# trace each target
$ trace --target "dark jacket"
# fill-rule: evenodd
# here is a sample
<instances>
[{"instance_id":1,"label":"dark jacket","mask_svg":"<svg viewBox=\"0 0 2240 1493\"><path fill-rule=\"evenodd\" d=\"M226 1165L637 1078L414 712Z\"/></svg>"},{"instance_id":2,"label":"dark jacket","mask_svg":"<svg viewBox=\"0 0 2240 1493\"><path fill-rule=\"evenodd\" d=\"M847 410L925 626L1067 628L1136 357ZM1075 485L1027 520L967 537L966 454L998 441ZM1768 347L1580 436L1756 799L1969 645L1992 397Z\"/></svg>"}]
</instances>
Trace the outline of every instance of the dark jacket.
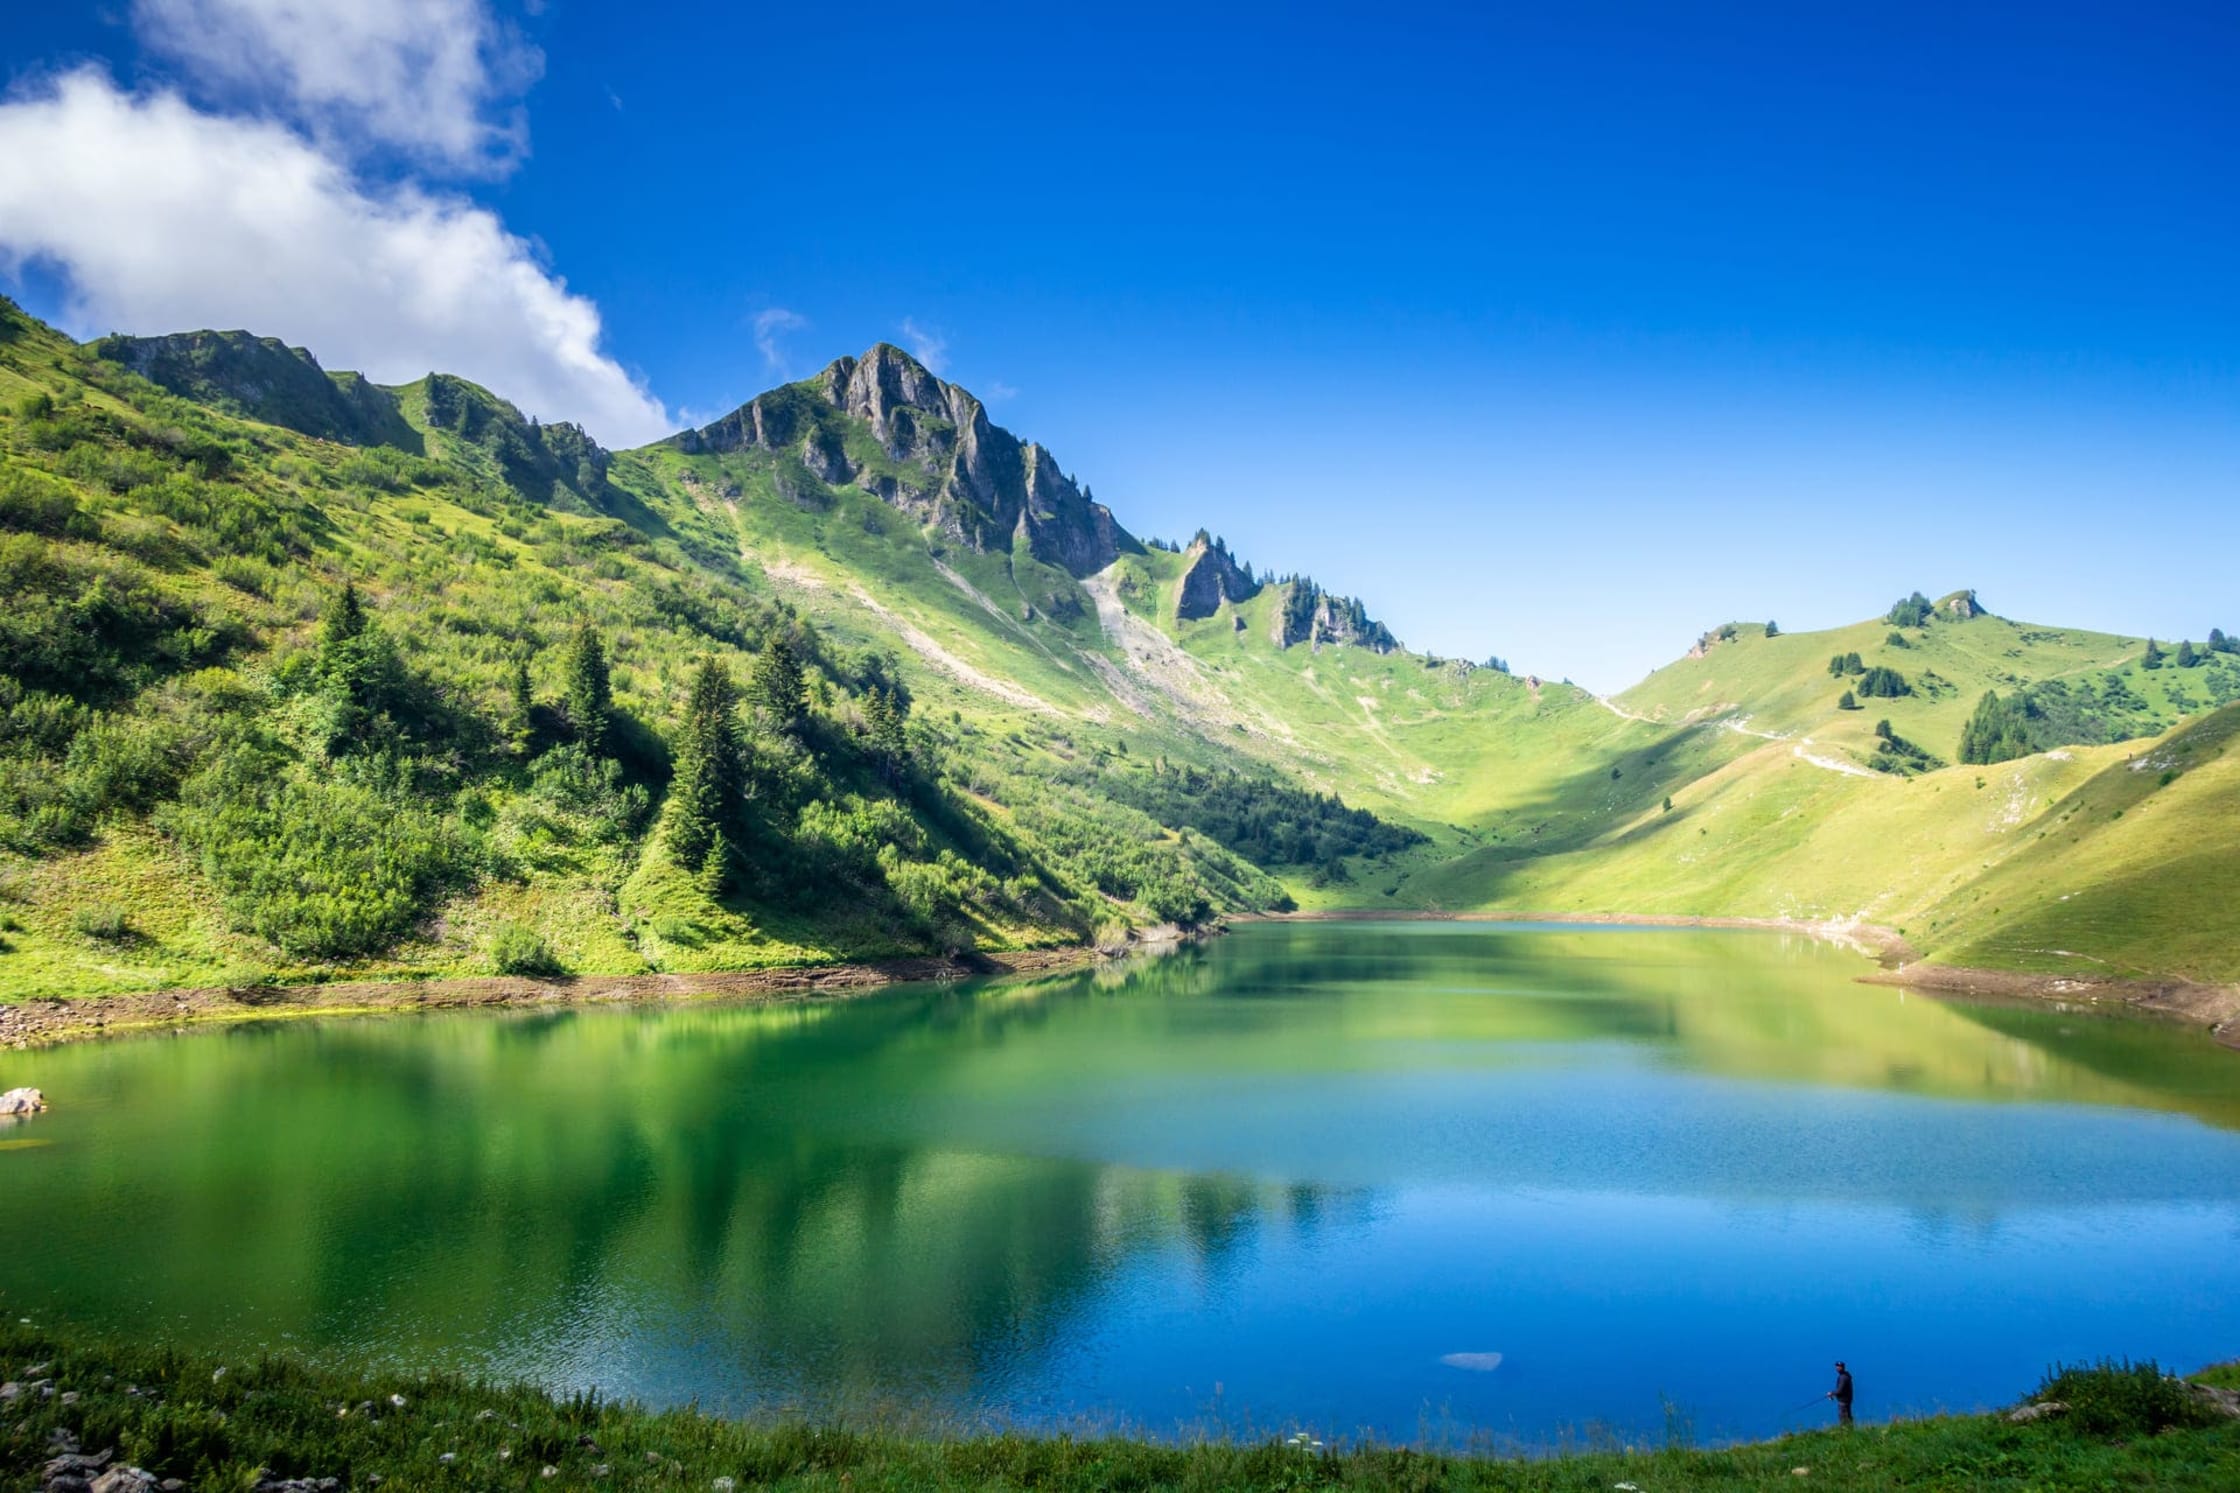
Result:
<instances>
[{"instance_id":1,"label":"dark jacket","mask_svg":"<svg viewBox=\"0 0 2240 1493\"><path fill-rule=\"evenodd\" d=\"M1854 1396L1852 1374L1846 1369L1839 1369L1833 1396L1839 1403L1847 1406L1851 1404Z\"/></svg>"}]
</instances>

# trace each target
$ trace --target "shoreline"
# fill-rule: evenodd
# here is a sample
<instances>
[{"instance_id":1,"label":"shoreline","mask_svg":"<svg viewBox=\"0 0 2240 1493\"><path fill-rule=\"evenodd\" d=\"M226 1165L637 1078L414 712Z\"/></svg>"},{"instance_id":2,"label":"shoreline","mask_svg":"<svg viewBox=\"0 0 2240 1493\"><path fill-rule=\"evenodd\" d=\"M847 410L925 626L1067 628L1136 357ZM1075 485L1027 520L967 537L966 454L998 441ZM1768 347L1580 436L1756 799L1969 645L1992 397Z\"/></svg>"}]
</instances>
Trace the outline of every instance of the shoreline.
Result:
<instances>
[{"instance_id":1,"label":"shoreline","mask_svg":"<svg viewBox=\"0 0 2240 1493\"><path fill-rule=\"evenodd\" d=\"M1721 929L1794 933L1855 949L1890 965L1912 959L1915 952L1894 929L1853 919L1797 919L1764 917L1582 912L1548 913L1517 910L1449 911L1362 908L1236 915L1229 922L1258 922L1434 921L1528 923L1562 926L1626 926Z\"/></svg>"},{"instance_id":2,"label":"shoreline","mask_svg":"<svg viewBox=\"0 0 2240 1493\"><path fill-rule=\"evenodd\" d=\"M2048 1380L2010 1407L1791 1430L1708 1447L1605 1435L1584 1446L1570 1440L1396 1443L1265 1430L1165 1435L1132 1428L1009 1427L765 1411L721 1416L692 1407L656 1411L629 1397L571 1396L529 1383L366 1363L320 1364L295 1351L230 1357L158 1336L124 1339L33 1325L28 1318L0 1330L0 1478L27 1488L39 1473L83 1487L112 1468L129 1469L123 1486L152 1487L169 1474L227 1487L598 1487L631 1490L752 1487L815 1493L837 1487L1028 1488L1074 1493L1113 1488L1223 1488L1255 1493L1311 1487L1375 1490L1647 1487L1680 1490L1809 1486L1841 1493L1976 1485L1986 1464L2037 1487L2231 1488L2240 1460L2240 1393L2228 1364L2198 1370L2158 1406L2108 1400L2124 1371L2068 1366L2100 1408L2095 1426L2064 1425L2071 1407L2041 1401ZM268 1463L278 1448L300 1480L274 1481Z\"/></svg>"},{"instance_id":3,"label":"shoreline","mask_svg":"<svg viewBox=\"0 0 2240 1493\"><path fill-rule=\"evenodd\" d=\"M249 988L199 987L0 1003L0 1050L26 1050L104 1038L176 1032L224 1022L461 1009L540 1008L718 999L759 1003L839 998L905 983L934 983L1075 968L1111 955L1091 944L954 956L910 956L884 960L703 973L366 980Z\"/></svg>"},{"instance_id":4,"label":"shoreline","mask_svg":"<svg viewBox=\"0 0 2240 1493\"><path fill-rule=\"evenodd\" d=\"M2240 1051L2240 987L2202 984L2178 979L2118 979L1992 970L1930 964L1909 964L1859 977L1862 983L1906 988L1930 994L2021 1000L2085 1009L2089 1014L2108 1015L2114 1007L2158 1019L2203 1027L2218 1044Z\"/></svg>"},{"instance_id":5,"label":"shoreline","mask_svg":"<svg viewBox=\"0 0 2240 1493\"><path fill-rule=\"evenodd\" d=\"M33 1049L116 1036L148 1035L232 1021L481 1008L501 1009L715 1000L771 1002L841 998L904 983L932 983L1071 969L1128 953L1164 950L1241 924L1308 922L1486 922L1559 926L1701 928L1798 934L1848 948L1878 960L1885 968L1855 977L1859 982L1944 995L2043 1002L2105 1016L2119 1010L2203 1027L2220 1045L2240 1051L2240 986L2206 985L2178 979L2125 980L1925 964L1895 929L1856 920L1662 914L1342 908L1228 915L1196 932L1160 928L1118 950L1084 944L956 956L907 956L883 960L698 973L360 980L250 988L193 987L0 1003L0 1051Z\"/></svg>"},{"instance_id":6,"label":"shoreline","mask_svg":"<svg viewBox=\"0 0 2240 1493\"><path fill-rule=\"evenodd\" d=\"M2080 1007L2095 1015L2115 1014L2113 1007L2153 1018L2200 1026L2219 1044L2240 1051L2240 986L2203 984L2179 979L2121 979L1970 968L1922 962L1897 930L1859 921L1614 913L1537 913L1507 910L1455 912L1415 910L1330 909L1279 914L1250 914L1230 920L1240 922L1438 921L1532 923L1584 926L1637 926L1754 930L1801 934L1855 949L1879 960L1885 968L1855 977L1859 983L1908 989L1932 996L1959 995Z\"/></svg>"}]
</instances>

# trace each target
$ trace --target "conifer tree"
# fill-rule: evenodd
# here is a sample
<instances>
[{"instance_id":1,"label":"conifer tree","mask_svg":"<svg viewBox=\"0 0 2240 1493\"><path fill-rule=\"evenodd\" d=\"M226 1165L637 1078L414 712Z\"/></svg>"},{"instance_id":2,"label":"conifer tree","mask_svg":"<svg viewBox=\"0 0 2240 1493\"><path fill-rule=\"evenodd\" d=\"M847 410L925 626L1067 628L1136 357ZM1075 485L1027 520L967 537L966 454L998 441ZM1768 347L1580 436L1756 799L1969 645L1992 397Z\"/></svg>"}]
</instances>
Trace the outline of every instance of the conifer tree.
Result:
<instances>
[{"instance_id":1,"label":"conifer tree","mask_svg":"<svg viewBox=\"0 0 2240 1493\"><path fill-rule=\"evenodd\" d=\"M676 863L715 879L713 891L720 892L729 856L727 828L737 811L744 785L744 755L737 709L737 691L727 667L711 657L700 664L693 679L671 795L668 847Z\"/></svg>"},{"instance_id":2,"label":"conifer tree","mask_svg":"<svg viewBox=\"0 0 2240 1493\"><path fill-rule=\"evenodd\" d=\"M570 641L566 662L566 711L577 740L594 756L608 756L611 731L612 697L608 658L598 631L587 621L579 624Z\"/></svg>"},{"instance_id":3,"label":"conifer tree","mask_svg":"<svg viewBox=\"0 0 2240 1493\"><path fill-rule=\"evenodd\" d=\"M802 718L807 704L803 672L790 640L782 633L773 633L756 659L753 674L753 692L757 703L769 712L781 729L792 729Z\"/></svg>"},{"instance_id":4,"label":"conifer tree","mask_svg":"<svg viewBox=\"0 0 2240 1493\"><path fill-rule=\"evenodd\" d=\"M1769 620L1765 625L1764 636L1769 639L1780 636L1780 629L1777 621Z\"/></svg>"},{"instance_id":5,"label":"conifer tree","mask_svg":"<svg viewBox=\"0 0 2240 1493\"><path fill-rule=\"evenodd\" d=\"M323 650L337 647L362 635L366 626L366 616L354 582L346 581L345 586L328 609L323 620Z\"/></svg>"},{"instance_id":6,"label":"conifer tree","mask_svg":"<svg viewBox=\"0 0 2240 1493\"><path fill-rule=\"evenodd\" d=\"M516 659L510 690L508 732L516 751L526 754L534 735L534 698L528 658L525 653Z\"/></svg>"},{"instance_id":7,"label":"conifer tree","mask_svg":"<svg viewBox=\"0 0 2240 1493\"><path fill-rule=\"evenodd\" d=\"M394 697L398 665L394 653L365 610L353 583L348 582L330 604L323 620L317 675L326 706L326 751L339 755L367 742Z\"/></svg>"},{"instance_id":8,"label":"conifer tree","mask_svg":"<svg viewBox=\"0 0 2240 1493\"><path fill-rule=\"evenodd\" d=\"M865 695L864 710L866 732L874 752L879 759L882 772L890 782L896 780L907 754L906 718L907 700L900 691L873 684Z\"/></svg>"},{"instance_id":9,"label":"conifer tree","mask_svg":"<svg viewBox=\"0 0 2240 1493\"><path fill-rule=\"evenodd\" d=\"M2182 640L2176 652L2175 657L2176 666L2182 669L2190 669L2196 667L2201 660L2189 640Z\"/></svg>"},{"instance_id":10,"label":"conifer tree","mask_svg":"<svg viewBox=\"0 0 2240 1493\"><path fill-rule=\"evenodd\" d=\"M2146 643L2146 649L2141 661L2142 668L2149 670L2158 670L2164 666L2165 654L2151 636Z\"/></svg>"},{"instance_id":11,"label":"conifer tree","mask_svg":"<svg viewBox=\"0 0 2240 1493\"><path fill-rule=\"evenodd\" d=\"M1839 709L1847 711L1858 710L1860 707L1853 691L1846 689L1839 700Z\"/></svg>"}]
</instances>

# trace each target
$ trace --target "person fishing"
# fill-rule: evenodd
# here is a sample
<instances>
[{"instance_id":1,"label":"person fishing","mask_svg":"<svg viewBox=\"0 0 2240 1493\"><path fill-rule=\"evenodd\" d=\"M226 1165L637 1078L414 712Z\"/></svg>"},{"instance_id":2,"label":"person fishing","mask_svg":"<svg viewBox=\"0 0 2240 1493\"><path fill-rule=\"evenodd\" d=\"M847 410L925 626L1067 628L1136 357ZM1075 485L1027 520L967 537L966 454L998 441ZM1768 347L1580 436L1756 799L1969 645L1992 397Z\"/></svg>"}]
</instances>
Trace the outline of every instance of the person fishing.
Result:
<instances>
[{"instance_id":1,"label":"person fishing","mask_svg":"<svg viewBox=\"0 0 2240 1493\"><path fill-rule=\"evenodd\" d=\"M1837 1376L1835 1385L1826 1397L1835 1401L1839 1410L1839 1425L1849 1428L1854 1424L1853 1409L1854 1388L1852 1375L1843 1361L1836 1361L1834 1366Z\"/></svg>"}]
</instances>

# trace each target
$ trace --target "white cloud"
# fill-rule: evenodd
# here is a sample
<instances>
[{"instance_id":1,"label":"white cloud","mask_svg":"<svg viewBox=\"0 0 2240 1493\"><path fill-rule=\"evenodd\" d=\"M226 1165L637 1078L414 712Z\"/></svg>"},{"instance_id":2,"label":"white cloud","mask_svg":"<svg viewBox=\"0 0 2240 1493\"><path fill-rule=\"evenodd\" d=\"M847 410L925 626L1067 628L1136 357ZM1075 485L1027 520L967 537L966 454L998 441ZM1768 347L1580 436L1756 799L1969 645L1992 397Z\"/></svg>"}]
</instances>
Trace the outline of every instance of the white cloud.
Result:
<instances>
[{"instance_id":1,"label":"white cloud","mask_svg":"<svg viewBox=\"0 0 2240 1493\"><path fill-rule=\"evenodd\" d=\"M782 340L785 334L806 328L809 324L807 318L787 308L771 307L757 313L753 320L755 342L765 362L767 370L773 373L783 373L786 362L786 352Z\"/></svg>"},{"instance_id":2,"label":"white cloud","mask_svg":"<svg viewBox=\"0 0 2240 1493\"><path fill-rule=\"evenodd\" d=\"M578 420L603 442L624 447L655 439L674 428L660 402L603 351L597 306L569 290L493 213L467 200L411 187L370 192L342 165L281 124L203 115L173 93L126 94L97 68L84 68L0 105L0 270L37 258L61 268L71 289L67 322L76 334L241 327L307 346L330 368L357 368L378 382L405 382L435 368L474 379L541 418Z\"/></svg>"},{"instance_id":3,"label":"white cloud","mask_svg":"<svg viewBox=\"0 0 2240 1493\"><path fill-rule=\"evenodd\" d=\"M901 324L900 330L915 357L930 371L937 375L944 373L947 363L947 338L939 333L921 326L914 319L906 317Z\"/></svg>"},{"instance_id":4,"label":"white cloud","mask_svg":"<svg viewBox=\"0 0 2240 1493\"><path fill-rule=\"evenodd\" d=\"M524 153L527 129L517 98L541 72L542 56L494 16L482 0L133 0L134 28L146 46L177 61L200 83L225 93L224 102L277 110L321 137L353 147L374 141L403 150L424 162L464 170L503 169Z\"/></svg>"},{"instance_id":5,"label":"white cloud","mask_svg":"<svg viewBox=\"0 0 2240 1493\"><path fill-rule=\"evenodd\" d=\"M1017 388L1000 379L994 379L987 384L984 398L991 403L1002 403L1014 398L1020 393Z\"/></svg>"}]
</instances>

